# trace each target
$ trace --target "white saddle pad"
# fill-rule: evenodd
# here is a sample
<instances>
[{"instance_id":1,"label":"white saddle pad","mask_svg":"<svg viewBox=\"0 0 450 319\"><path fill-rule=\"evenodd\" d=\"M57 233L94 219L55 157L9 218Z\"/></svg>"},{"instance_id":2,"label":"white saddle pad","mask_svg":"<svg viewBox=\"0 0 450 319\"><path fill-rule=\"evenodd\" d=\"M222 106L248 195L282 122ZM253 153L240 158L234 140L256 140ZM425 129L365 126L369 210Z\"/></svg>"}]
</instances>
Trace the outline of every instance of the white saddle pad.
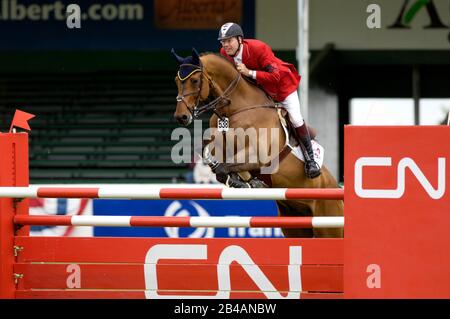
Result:
<instances>
[{"instance_id":1,"label":"white saddle pad","mask_svg":"<svg viewBox=\"0 0 450 319\"><path fill-rule=\"evenodd\" d=\"M319 143L314 140L311 140L311 142L314 154L314 158L317 164L321 167L322 167L324 158L324 149ZM305 161L302 150L301 150L300 146L292 147L289 143L289 137L287 128L283 122L284 121L280 121L284 130L286 138L286 145L288 145L292 150L293 155L295 156L302 161Z\"/></svg>"}]
</instances>

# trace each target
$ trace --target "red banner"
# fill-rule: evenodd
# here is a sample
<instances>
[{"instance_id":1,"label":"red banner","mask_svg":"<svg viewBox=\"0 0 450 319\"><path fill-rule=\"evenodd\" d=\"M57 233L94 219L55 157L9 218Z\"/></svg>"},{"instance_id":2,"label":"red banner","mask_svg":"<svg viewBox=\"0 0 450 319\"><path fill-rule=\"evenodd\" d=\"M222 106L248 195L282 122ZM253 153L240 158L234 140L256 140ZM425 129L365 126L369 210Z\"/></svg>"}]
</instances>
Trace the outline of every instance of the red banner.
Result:
<instances>
[{"instance_id":1,"label":"red banner","mask_svg":"<svg viewBox=\"0 0 450 319\"><path fill-rule=\"evenodd\" d=\"M177 239L151 238L111 238L19 237L16 244L25 247L20 254L15 269L24 275L18 287L21 297L44 297L51 290L55 296L69 289L81 298L88 298L97 296L92 290L104 291L113 290L125 296L131 291L139 291L142 298L185 298L191 296L202 298L273 298L331 297L338 298L342 296L343 284L342 280L343 244L342 239ZM38 290L46 290L43 295L39 295Z\"/></svg>"},{"instance_id":2,"label":"red banner","mask_svg":"<svg viewBox=\"0 0 450 319\"><path fill-rule=\"evenodd\" d=\"M241 23L242 15L242 0L154 0L155 23L158 28L165 29L219 29L221 25L227 22L232 22Z\"/></svg>"},{"instance_id":3,"label":"red banner","mask_svg":"<svg viewBox=\"0 0 450 319\"><path fill-rule=\"evenodd\" d=\"M448 175L450 156L450 126L404 127L362 127L346 126L345 132L345 256L344 287L346 298L450 298L450 232L450 179Z\"/></svg>"}]
</instances>

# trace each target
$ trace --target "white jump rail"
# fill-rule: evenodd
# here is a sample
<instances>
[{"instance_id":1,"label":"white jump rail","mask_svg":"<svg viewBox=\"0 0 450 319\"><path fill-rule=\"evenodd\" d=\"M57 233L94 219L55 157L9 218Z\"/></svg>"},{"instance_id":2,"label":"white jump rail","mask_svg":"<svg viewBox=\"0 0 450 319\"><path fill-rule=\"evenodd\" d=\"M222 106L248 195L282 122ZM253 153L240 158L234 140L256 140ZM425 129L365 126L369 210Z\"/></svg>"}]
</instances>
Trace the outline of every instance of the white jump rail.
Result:
<instances>
[{"instance_id":1,"label":"white jump rail","mask_svg":"<svg viewBox=\"0 0 450 319\"><path fill-rule=\"evenodd\" d=\"M214 199L237 200L296 200L300 199L323 200L344 200L344 190L339 188L320 189L302 188L275 188L253 189L219 188L171 188L147 186L133 186L127 187L126 184L123 188L111 187L38 187L34 186L24 187L0 187L0 198L87 198L120 199Z\"/></svg>"},{"instance_id":2,"label":"white jump rail","mask_svg":"<svg viewBox=\"0 0 450 319\"><path fill-rule=\"evenodd\" d=\"M134 216L47 216L25 215L16 215L14 218L14 223L20 225L72 226L98 226L121 227L212 227L216 228L227 227L248 227L252 228L265 227L304 228L339 228L344 226L344 217L333 216L325 217L196 217Z\"/></svg>"}]
</instances>

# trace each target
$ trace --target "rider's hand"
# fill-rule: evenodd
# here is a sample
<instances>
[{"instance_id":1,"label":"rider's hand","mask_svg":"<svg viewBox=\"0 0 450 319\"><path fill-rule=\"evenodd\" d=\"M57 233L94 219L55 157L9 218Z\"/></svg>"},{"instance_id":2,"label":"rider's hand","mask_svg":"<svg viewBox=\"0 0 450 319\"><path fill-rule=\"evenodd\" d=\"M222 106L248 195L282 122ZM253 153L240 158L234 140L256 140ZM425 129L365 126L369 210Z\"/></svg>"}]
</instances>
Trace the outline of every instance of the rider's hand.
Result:
<instances>
[{"instance_id":1,"label":"rider's hand","mask_svg":"<svg viewBox=\"0 0 450 319\"><path fill-rule=\"evenodd\" d=\"M241 63L237 63L236 66L238 71L242 74L246 76L252 76L249 73L250 70L247 68L245 64Z\"/></svg>"}]
</instances>

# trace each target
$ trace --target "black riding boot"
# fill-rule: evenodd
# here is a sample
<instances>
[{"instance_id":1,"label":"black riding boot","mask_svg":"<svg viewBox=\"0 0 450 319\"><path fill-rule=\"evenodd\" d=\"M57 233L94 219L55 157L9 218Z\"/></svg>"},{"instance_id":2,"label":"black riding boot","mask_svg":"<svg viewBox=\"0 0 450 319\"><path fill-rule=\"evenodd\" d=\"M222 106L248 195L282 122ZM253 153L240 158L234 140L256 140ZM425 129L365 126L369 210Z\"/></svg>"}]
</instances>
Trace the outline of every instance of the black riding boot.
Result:
<instances>
[{"instance_id":1,"label":"black riding boot","mask_svg":"<svg viewBox=\"0 0 450 319\"><path fill-rule=\"evenodd\" d=\"M305 173L307 177L312 179L318 177L321 173L319 165L315 162L314 157L313 149L312 148L310 135L307 127L305 123L302 126L295 128L296 133L297 142L304 146L301 147L303 154L305 158Z\"/></svg>"}]
</instances>

